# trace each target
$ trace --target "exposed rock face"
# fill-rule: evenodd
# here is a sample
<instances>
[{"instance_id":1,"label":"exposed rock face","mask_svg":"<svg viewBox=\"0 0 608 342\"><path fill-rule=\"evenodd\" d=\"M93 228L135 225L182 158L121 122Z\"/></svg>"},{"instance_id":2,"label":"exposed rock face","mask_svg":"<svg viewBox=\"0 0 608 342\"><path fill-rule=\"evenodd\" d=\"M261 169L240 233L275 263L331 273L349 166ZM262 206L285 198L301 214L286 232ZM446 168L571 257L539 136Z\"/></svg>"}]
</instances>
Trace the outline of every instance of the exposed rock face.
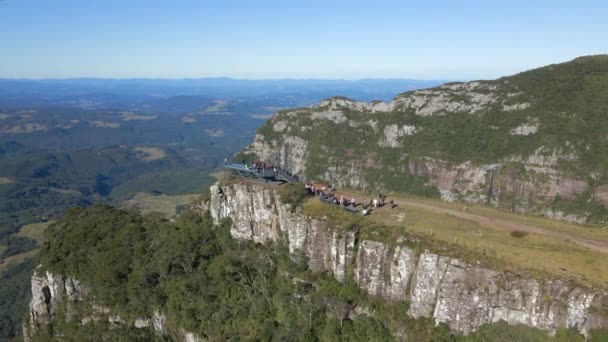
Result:
<instances>
[{"instance_id":1,"label":"exposed rock face","mask_svg":"<svg viewBox=\"0 0 608 342\"><path fill-rule=\"evenodd\" d=\"M357 265L355 275L355 282L368 294L375 297L379 297L383 295L384 279L385 269L386 265L384 264L387 259L388 251L386 245L380 242L365 240L360 243L358 247L358 252L356 260Z\"/></svg>"},{"instance_id":2,"label":"exposed rock face","mask_svg":"<svg viewBox=\"0 0 608 342\"><path fill-rule=\"evenodd\" d=\"M470 162L454 165L428 158L422 161L410 161L409 170L413 175L429 177L429 182L438 188L444 200L459 199L476 203L491 203L497 201L502 193L512 193L521 198L523 202L532 202L538 198L555 198L558 194L561 198L574 199L576 195L588 189L588 185L585 181L561 175L555 168L556 164L561 160L572 157L561 155L554 151L552 155L547 156L540 154L543 150L523 161L514 159L510 162L515 162L528 172L524 179L513 174L513 165L509 164L474 165Z\"/></svg>"},{"instance_id":3,"label":"exposed rock face","mask_svg":"<svg viewBox=\"0 0 608 342\"><path fill-rule=\"evenodd\" d=\"M77 280L53 274L48 271L43 274L34 274L31 279L31 292L32 296L29 306L28 320L23 326L23 335L26 342L32 341L32 333L38 326L46 324L50 322L54 319L59 307L64 300L71 301L71 302L80 300L85 296L88 291L86 287L82 286Z\"/></svg>"},{"instance_id":4,"label":"exposed rock face","mask_svg":"<svg viewBox=\"0 0 608 342\"><path fill-rule=\"evenodd\" d=\"M343 123L347 121L347 119L343 112L336 110L335 111L329 110L331 111L326 111L312 112L312 118L317 119L322 119L329 120L333 122L338 124Z\"/></svg>"},{"instance_id":5,"label":"exposed rock face","mask_svg":"<svg viewBox=\"0 0 608 342\"><path fill-rule=\"evenodd\" d=\"M530 103L526 102L521 102L523 103L507 104L503 105L503 111L507 111L506 112L510 111L523 110L529 107L530 107Z\"/></svg>"},{"instance_id":6,"label":"exposed rock face","mask_svg":"<svg viewBox=\"0 0 608 342\"><path fill-rule=\"evenodd\" d=\"M608 185L604 185L597 188L595 192L595 197L596 201L608 207Z\"/></svg>"},{"instance_id":7,"label":"exposed rock face","mask_svg":"<svg viewBox=\"0 0 608 342\"><path fill-rule=\"evenodd\" d=\"M380 101L375 101L370 103L364 102L358 102L351 100L347 98L331 98L321 102L319 105L313 107L314 109L321 110L327 110L334 111L347 109L348 110L353 110L371 112L373 113L378 112L385 112L394 110L398 102L392 101L388 103Z\"/></svg>"},{"instance_id":8,"label":"exposed rock face","mask_svg":"<svg viewBox=\"0 0 608 342\"><path fill-rule=\"evenodd\" d=\"M400 104L396 105L403 110L409 109L413 109L417 115L426 116L441 114L448 112L462 112L475 113L499 101L499 97L488 91L495 90L497 86L486 82L471 82L467 83L462 83L448 84L432 89L418 90L398 96L395 100Z\"/></svg>"},{"instance_id":9,"label":"exposed rock face","mask_svg":"<svg viewBox=\"0 0 608 342\"><path fill-rule=\"evenodd\" d=\"M367 240L362 240L357 249L356 266L354 276L355 281L361 289L371 296L376 297L381 297L394 302L406 300L409 297L407 291L410 280L416 267L417 259L412 250L405 247L397 246L390 250L390 246L380 242Z\"/></svg>"},{"instance_id":10,"label":"exposed rock face","mask_svg":"<svg viewBox=\"0 0 608 342\"><path fill-rule=\"evenodd\" d=\"M224 218L232 219L235 238L259 241L286 239L291 253L303 253L307 256L312 270L330 272L340 281L345 281L350 273L357 285L367 294L393 302L410 301L409 315L413 317L432 317L438 322L446 323L454 332L470 333L482 325L503 320L510 324L523 324L552 332L561 327L575 328L587 335L591 329L608 326L608 317L605 310L608 302L608 294L580 288L564 281L523 279L516 275L498 272L426 251L418 256L412 249L398 242L389 243L370 240L357 240L357 232L338 232L324 221L307 217L300 212L291 213L286 205L282 203L276 191L257 184L234 184L221 188L215 184L211 189L210 211L216 222ZM257 227L250 229L244 229L240 227Z\"/></svg>"},{"instance_id":11,"label":"exposed rock face","mask_svg":"<svg viewBox=\"0 0 608 342\"><path fill-rule=\"evenodd\" d=\"M253 142L250 147L251 152L256 153L261 160L269 161L276 165L280 165L284 168L290 170L295 174L305 174L305 158L307 150L307 142L298 136L294 136L286 135L279 145L278 141L267 142L263 136L258 134L255 137Z\"/></svg>"},{"instance_id":12,"label":"exposed rock face","mask_svg":"<svg viewBox=\"0 0 608 342\"><path fill-rule=\"evenodd\" d=\"M448 323L451 328L468 333L481 324L496 322L503 320L511 324L522 324L546 330L553 331L560 327L576 328L586 334L590 329L586 322L591 314L590 306L596 294L579 288L573 288L564 281L547 281L541 282L534 280L517 279L485 269L469 265L456 260L449 260L439 285L435 291L436 298L433 316L439 321Z\"/></svg>"},{"instance_id":13,"label":"exposed rock face","mask_svg":"<svg viewBox=\"0 0 608 342\"><path fill-rule=\"evenodd\" d=\"M289 206L281 202L277 193L272 189L260 185L244 184L234 184L228 187L221 188L215 184L210 189L212 195L209 205L212 217L216 223L225 218L230 218L233 222L231 233L234 238L252 240L256 242L278 241L282 236L286 236L290 253L302 253L308 258L310 268L314 271L323 271L330 272L340 281L344 280L348 264L354 256L355 232L340 232L330 229L325 221L313 219L304 219L301 213L291 213Z\"/></svg>"},{"instance_id":14,"label":"exposed rock face","mask_svg":"<svg viewBox=\"0 0 608 342\"><path fill-rule=\"evenodd\" d=\"M448 266L449 258L442 257L434 254L423 254L420 257L414 280L411 289L411 305L409 314L415 317L429 317L433 315L438 292Z\"/></svg>"},{"instance_id":15,"label":"exposed rock face","mask_svg":"<svg viewBox=\"0 0 608 342\"><path fill-rule=\"evenodd\" d=\"M529 107L528 103L505 104L504 100L492 93L498 86L489 82L469 82L467 83L458 83L446 84L432 89L416 90L400 95L388 103L380 101L375 101L370 103L354 101L346 98L332 98L322 101L319 105L312 107L316 110L331 111L349 110L376 113L398 111L414 110L417 115L426 116L441 114L448 112L462 112L475 113L497 103L503 104L507 110L521 110Z\"/></svg>"},{"instance_id":16,"label":"exposed rock face","mask_svg":"<svg viewBox=\"0 0 608 342\"><path fill-rule=\"evenodd\" d=\"M573 223L584 224L586 220L586 216L582 216L574 214L567 214L562 211L557 210L547 209L544 214L546 217L554 219L568 222Z\"/></svg>"},{"instance_id":17,"label":"exposed rock face","mask_svg":"<svg viewBox=\"0 0 608 342\"><path fill-rule=\"evenodd\" d=\"M77 301L82 299L86 295L87 291L86 287L82 286L76 279L70 278L66 278L60 275L55 275L49 272L42 275L34 275L31 280L31 284L32 298L29 307L29 317L31 322L38 322L42 323L46 322L56 314L58 304L66 298L70 301Z\"/></svg>"},{"instance_id":18,"label":"exposed rock face","mask_svg":"<svg viewBox=\"0 0 608 342\"><path fill-rule=\"evenodd\" d=\"M429 158L422 161L410 161L408 164L409 171L412 175L428 177L430 184L435 185L440 192L443 200L452 201L459 198L458 194L462 194L462 199L472 202L477 202L481 203L488 200L489 196L496 195L496 193L485 191L489 183L494 181L491 177L496 171L500 170L500 164L496 164L476 166L469 162L464 163L457 165L451 165L442 161L434 160Z\"/></svg>"},{"instance_id":19,"label":"exposed rock face","mask_svg":"<svg viewBox=\"0 0 608 342\"><path fill-rule=\"evenodd\" d=\"M409 297L407 290L417 265L417 257L411 249L404 247L396 246L389 264L390 283L384 290L384 297L391 301L399 301Z\"/></svg>"},{"instance_id":20,"label":"exposed rock face","mask_svg":"<svg viewBox=\"0 0 608 342\"><path fill-rule=\"evenodd\" d=\"M60 307L65 304L68 319L72 319L70 307L76 302L92 299L88 297L89 289L76 279L55 274L47 271L43 274L33 274L31 281L32 298L30 302L28 320L23 327L24 342L32 342L33 333L41 326L53 321ZM151 328L158 333L165 335L169 333L166 323L166 317L159 311L155 311L151 318L137 318L131 322L127 322L120 317L112 314L110 309L93 304L94 317L80 317L80 323L83 324L106 317L112 325L128 325L137 328ZM173 335L187 342L198 342L203 341L199 336L181 329Z\"/></svg>"},{"instance_id":21,"label":"exposed rock face","mask_svg":"<svg viewBox=\"0 0 608 342\"><path fill-rule=\"evenodd\" d=\"M384 139L377 143L381 146L386 147L393 147L393 148L397 147L401 144L398 139L404 136L412 135L416 133L416 127L411 125L404 125L400 127L395 124L391 125L385 126L384 133Z\"/></svg>"},{"instance_id":22,"label":"exposed rock face","mask_svg":"<svg viewBox=\"0 0 608 342\"><path fill-rule=\"evenodd\" d=\"M525 124L519 126L512 129L511 132L512 135L520 135L527 136L535 133L539 130L537 125Z\"/></svg>"}]
</instances>

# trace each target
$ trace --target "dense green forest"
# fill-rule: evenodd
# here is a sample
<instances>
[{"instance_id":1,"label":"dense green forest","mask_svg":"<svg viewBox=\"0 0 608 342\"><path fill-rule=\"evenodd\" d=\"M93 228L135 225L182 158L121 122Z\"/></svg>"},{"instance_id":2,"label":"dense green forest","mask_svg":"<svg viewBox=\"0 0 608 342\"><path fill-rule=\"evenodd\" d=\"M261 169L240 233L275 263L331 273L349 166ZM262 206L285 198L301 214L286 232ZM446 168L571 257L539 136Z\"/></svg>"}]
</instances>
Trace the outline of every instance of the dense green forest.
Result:
<instances>
[{"instance_id":1,"label":"dense green forest","mask_svg":"<svg viewBox=\"0 0 608 342\"><path fill-rule=\"evenodd\" d=\"M19 264L0 274L0 311L0 330L2 334L0 341L3 341L12 337L21 335L21 320L25 314L30 296L30 279L32 274L32 270L37 262L36 259L30 259L25 262Z\"/></svg>"},{"instance_id":2,"label":"dense green forest","mask_svg":"<svg viewBox=\"0 0 608 342\"><path fill-rule=\"evenodd\" d=\"M0 260L32 250L37 244L29 238L15 235L24 224L39 222L54 219L71 207L89 205L95 202L123 201L135 192L143 192L174 194L199 192L211 184L212 180L208 173L211 166L206 169L199 169L170 149L166 149L166 156L160 160L148 161L142 160L134 150L117 146L96 150L83 150L61 153L30 153L0 157L0 178L10 179L10 183L0 184L0 245L5 247L0 252Z\"/></svg>"},{"instance_id":3,"label":"dense green forest","mask_svg":"<svg viewBox=\"0 0 608 342\"><path fill-rule=\"evenodd\" d=\"M179 327L210 340L301 341L391 341L399 334L413 341L583 341L583 337L572 330L560 330L555 338L550 338L545 332L522 326L511 326L501 323L485 326L470 336L452 335L444 325L436 326L431 320L407 318L408 302L390 303L365 297L351 280L341 284L327 274L313 273L308 269L305 257L301 255L289 256L286 246L269 244L265 245L232 239L229 232L230 222L226 221L215 227L208 212L203 218L186 210L174 223L154 214L148 216L99 205L69 210L67 215L49 228L41 257L42 269L78 278L90 287L89 298L94 298L95 304L108 307L128 323L139 317L151 317L155 310L160 310L167 315L168 325L174 329L167 337L156 336L148 329L127 328L109 329L107 318L84 325L74 323L78 319L65 320L61 309L56 322L37 331L36 340L75 340L132 340L171 339ZM91 299L70 308L82 318L93 314Z\"/></svg>"}]
</instances>

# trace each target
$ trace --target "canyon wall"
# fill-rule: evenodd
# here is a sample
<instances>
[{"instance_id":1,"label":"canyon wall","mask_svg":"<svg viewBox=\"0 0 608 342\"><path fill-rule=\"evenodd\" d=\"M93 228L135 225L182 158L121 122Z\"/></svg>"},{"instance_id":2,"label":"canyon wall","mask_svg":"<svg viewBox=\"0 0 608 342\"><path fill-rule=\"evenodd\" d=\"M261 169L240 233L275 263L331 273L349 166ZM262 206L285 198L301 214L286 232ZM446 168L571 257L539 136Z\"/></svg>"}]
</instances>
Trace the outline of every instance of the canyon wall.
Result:
<instances>
[{"instance_id":1,"label":"canyon wall","mask_svg":"<svg viewBox=\"0 0 608 342\"><path fill-rule=\"evenodd\" d=\"M560 328L576 328L585 335L594 329L608 326L608 294L578 287L566 281L525 279L515 274L498 272L427 251L417 254L408 244L407 236L391 243L358 238L357 231L342 231L330 226L325 220L307 217L300 211L292 212L289 206L281 202L276 189L254 184L241 183L221 187L217 185L212 186L209 208L216 223L225 218L230 218L233 223L231 233L236 238L259 242L285 240L291 253L303 253L308 259L310 268L314 271L331 273L338 280L343 282L350 276L364 292L371 296L385 299L391 302L406 301L410 303L409 316L414 317L428 317L447 324L453 331L468 334L482 325L503 320L510 324L521 324L553 332Z\"/></svg>"},{"instance_id":2,"label":"canyon wall","mask_svg":"<svg viewBox=\"0 0 608 342\"><path fill-rule=\"evenodd\" d=\"M445 323L454 332L468 334L485 324L491 324L502 320L510 324L521 324L551 332L561 328L573 328L588 336L591 330L608 327L608 293L581 287L565 280L551 279L527 279L518 274L495 271L482 266L417 248L418 240L405 235L390 241L362 238L358 226L347 229L333 227L326 218L314 218L304 215L301 208L294 209L280 200L279 188L244 182L224 186L212 185L210 200L202 206L208 209L216 223L224 219L232 220L231 235L237 239L263 243L273 241L287 244L290 253L295 257L305 256L310 269L315 272L327 272L340 282L352 281L367 295L393 303L402 302L410 303L407 315L413 318L425 317L434 319L436 323ZM156 311L152 316L126 320L103 307L94 305L94 299L88 297L88 288L76 279L38 270L32 278L32 299L30 303L29 318L24 327L25 340L30 341L37 328L57 319L59 310L66 314L61 319L79 319L81 324L100 319L108 320L111 325L140 328L151 328L157 333L182 341L195 342L202 341L199 337L182 329L170 329L162 312ZM84 317L71 315L72 307L78 303L89 303L93 312ZM367 308L354 308L365 313Z\"/></svg>"}]
</instances>

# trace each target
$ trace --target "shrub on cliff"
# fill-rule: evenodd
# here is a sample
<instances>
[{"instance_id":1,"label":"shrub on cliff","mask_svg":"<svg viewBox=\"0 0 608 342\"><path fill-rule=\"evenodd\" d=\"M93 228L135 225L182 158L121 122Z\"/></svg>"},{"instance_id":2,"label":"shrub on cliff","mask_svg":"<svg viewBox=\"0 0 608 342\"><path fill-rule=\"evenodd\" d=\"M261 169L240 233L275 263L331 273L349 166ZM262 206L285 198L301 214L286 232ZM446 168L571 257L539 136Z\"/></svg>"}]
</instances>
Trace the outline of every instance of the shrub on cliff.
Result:
<instances>
[{"instance_id":1,"label":"shrub on cliff","mask_svg":"<svg viewBox=\"0 0 608 342\"><path fill-rule=\"evenodd\" d=\"M304 184L300 183L288 183L281 186L279 191L280 197L283 203L289 204L292 212L296 210L296 208L302 204L307 194Z\"/></svg>"}]
</instances>

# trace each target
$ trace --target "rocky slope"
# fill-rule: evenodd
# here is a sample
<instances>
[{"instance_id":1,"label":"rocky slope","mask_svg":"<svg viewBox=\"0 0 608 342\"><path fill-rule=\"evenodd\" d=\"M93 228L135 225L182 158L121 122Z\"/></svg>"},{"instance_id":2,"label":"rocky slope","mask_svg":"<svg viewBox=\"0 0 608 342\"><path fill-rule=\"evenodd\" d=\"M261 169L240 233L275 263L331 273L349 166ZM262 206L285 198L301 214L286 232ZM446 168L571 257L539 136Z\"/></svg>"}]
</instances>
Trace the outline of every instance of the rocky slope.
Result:
<instances>
[{"instance_id":1,"label":"rocky slope","mask_svg":"<svg viewBox=\"0 0 608 342\"><path fill-rule=\"evenodd\" d=\"M339 97L328 99L313 107L281 111L273 116L258 131L254 141L244 153L281 165L305 179L331 182L339 186L368 190L403 191L429 195L436 194L446 200L461 200L507 207L512 210L542 212L549 216L575 221L606 221L608 201L608 155L605 150L608 128L608 100L605 95L608 90L608 56L583 57L567 63L547 67L496 80L448 84L430 89L413 91L401 94L388 103L380 102L362 103Z\"/></svg>"},{"instance_id":2,"label":"rocky slope","mask_svg":"<svg viewBox=\"0 0 608 342\"><path fill-rule=\"evenodd\" d=\"M362 238L356 230L344 230L331 226L326 220L307 217L300 211L292 212L289 206L281 202L277 190L258 185L246 184L234 184L220 188L216 185L212 187L209 208L215 221L231 218L233 224L231 232L234 237L261 242L285 240L292 255L306 255L311 270L319 272L328 272L344 283L350 276L362 290L370 296L383 298L391 302L407 301L411 304L407 315L414 317L432 317L437 322L444 322L454 331L469 333L483 325L503 320L511 324L521 324L549 331L564 327L575 328L587 335L592 329L608 326L608 294L578 287L565 281L524 279L514 274L502 273L426 251L418 254L415 250L415 242L409 241L407 235L391 243Z\"/></svg>"}]
</instances>

